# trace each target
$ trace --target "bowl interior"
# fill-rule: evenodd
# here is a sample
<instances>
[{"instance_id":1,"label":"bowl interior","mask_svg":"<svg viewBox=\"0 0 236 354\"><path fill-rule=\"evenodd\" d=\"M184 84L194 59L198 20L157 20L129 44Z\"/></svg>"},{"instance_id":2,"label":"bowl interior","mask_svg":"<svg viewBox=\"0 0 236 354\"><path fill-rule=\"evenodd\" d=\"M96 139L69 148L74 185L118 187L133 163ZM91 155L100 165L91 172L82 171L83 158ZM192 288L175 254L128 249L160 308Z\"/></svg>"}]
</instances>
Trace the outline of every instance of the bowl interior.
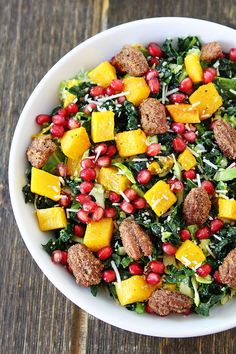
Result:
<instances>
[{"instance_id":1,"label":"bowl interior","mask_svg":"<svg viewBox=\"0 0 236 354\"><path fill-rule=\"evenodd\" d=\"M231 328L236 325L236 302L232 301L224 306L218 306L211 312L211 317L205 318L195 315L187 316L172 316L162 318L146 314L138 315L118 305L104 292L95 297L91 295L89 289L84 289L76 285L74 279L63 268L53 264L41 245L47 241L50 234L40 232L34 213L33 206L25 204L21 190L25 182L26 157L25 153L31 139L31 135L36 132L38 128L35 123L34 117L40 113L48 113L58 102L57 92L60 81L72 77L82 69L90 69L102 61L110 59L124 44L135 43L141 43L146 44L151 41L162 42L168 37L175 38L190 35L198 35L203 42L218 41L222 44L223 49L227 50L236 43L236 31L227 27L201 20L186 18L175 18L157 18L141 20L118 26L97 35L76 47L61 59L44 77L33 92L25 106L17 125L11 147L9 167L9 182L12 205L17 223L22 236L31 254L41 269L54 285L68 298L83 309L98 318L106 322L121 328L146 335L169 337L188 337L208 334Z\"/></svg>"}]
</instances>

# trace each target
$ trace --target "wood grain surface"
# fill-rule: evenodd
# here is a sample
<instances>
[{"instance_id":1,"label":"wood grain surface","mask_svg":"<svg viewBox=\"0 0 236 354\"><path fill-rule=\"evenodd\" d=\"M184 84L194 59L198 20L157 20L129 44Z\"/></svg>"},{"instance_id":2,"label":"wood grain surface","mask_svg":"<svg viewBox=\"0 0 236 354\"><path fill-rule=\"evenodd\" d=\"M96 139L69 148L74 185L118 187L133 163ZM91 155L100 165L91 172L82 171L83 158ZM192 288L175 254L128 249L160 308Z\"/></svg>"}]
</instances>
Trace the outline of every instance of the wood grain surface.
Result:
<instances>
[{"instance_id":1,"label":"wood grain surface","mask_svg":"<svg viewBox=\"0 0 236 354\"><path fill-rule=\"evenodd\" d=\"M0 0L0 116L1 130L0 149L1 153L0 190L1 253L0 260L0 354L22 354L61 353L81 354L85 353L138 354L161 353L168 354L207 353L232 354L236 352L236 329L210 336L185 339L163 339L138 335L114 328L88 315L75 306L56 290L43 275L34 262L24 244L16 226L10 204L7 183L7 170L10 145L15 126L26 101L35 86L54 63L63 55L80 42L100 31L118 24L137 19L159 16L187 16L206 19L235 27L236 9L236 1L230 0L221 1L171 0L129 0L69 0L10 0L6 1Z\"/></svg>"}]
</instances>

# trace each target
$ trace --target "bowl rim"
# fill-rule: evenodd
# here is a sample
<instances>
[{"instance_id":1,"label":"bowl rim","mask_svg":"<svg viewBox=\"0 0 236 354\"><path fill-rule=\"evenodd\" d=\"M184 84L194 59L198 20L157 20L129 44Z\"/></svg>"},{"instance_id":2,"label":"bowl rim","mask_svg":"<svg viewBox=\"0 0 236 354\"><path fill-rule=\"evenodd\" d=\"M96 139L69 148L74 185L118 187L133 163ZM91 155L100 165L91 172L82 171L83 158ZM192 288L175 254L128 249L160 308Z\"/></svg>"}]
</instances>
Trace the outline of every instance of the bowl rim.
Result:
<instances>
[{"instance_id":1,"label":"bowl rim","mask_svg":"<svg viewBox=\"0 0 236 354\"><path fill-rule=\"evenodd\" d=\"M116 31L125 28L128 30L140 23L144 25L158 21L163 23L169 21L173 21L178 24L180 21L190 25L192 21L204 24L220 27L222 31L227 29L236 32L233 28L224 25L209 21L190 17L153 17L151 18L141 19L121 24L108 29L97 34L80 43L68 52L54 64L39 82L28 99L21 113L15 128L14 134L12 139L9 160L8 177L10 197L13 211L18 228L27 248L35 261L43 273L58 290L68 299L85 311L99 319L109 324L128 331L144 335L174 338L201 336L215 333L230 329L236 326L236 317L220 323L220 321L215 321L216 323L206 330L200 328L194 329L190 328L185 331L185 333L176 335L169 333L167 335L166 330L160 329L158 333L150 328L140 328L136 321L129 323L108 314L103 314L96 308L89 308L89 302L82 302L72 294L66 290L60 280L56 279L44 265L37 253L27 240L27 236L25 230L24 222L21 217L21 212L16 199L14 196L14 162L17 151L17 147L16 142L18 138L24 122L23 118L26 114L35 98L43 86L45 82L47 82L57 69L65 63L67 59L74 54L77 50L81 50L86 46L91 44L101 37L106 36L107 33L111 34Z\"/></svg>"}]
</instances>

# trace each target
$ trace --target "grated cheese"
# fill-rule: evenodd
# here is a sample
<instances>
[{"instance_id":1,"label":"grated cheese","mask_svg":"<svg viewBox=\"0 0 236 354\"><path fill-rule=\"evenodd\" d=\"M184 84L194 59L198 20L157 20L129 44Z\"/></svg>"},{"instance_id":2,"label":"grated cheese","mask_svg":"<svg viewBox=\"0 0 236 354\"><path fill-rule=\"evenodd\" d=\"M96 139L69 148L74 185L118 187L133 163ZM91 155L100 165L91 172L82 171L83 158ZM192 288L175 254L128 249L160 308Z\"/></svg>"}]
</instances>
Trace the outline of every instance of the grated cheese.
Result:
<instances>
[{"instance_id":1,"label":"grated cheese","mask_svg":"<svg viewBox=\"0 0 236 354\"><path fill-rule=\"evenodd\" d=\"M222 238L220 236L213 234L213 237L220 241L222 241Z\"/></svg>"},{"instance_id":2,"label":"grated cheese","mask_svg":"<svg viewBox=\"0 0 236 354\"><path fill-rule=\"evenodd\" d=\"M111 265L116 275L117 283L120 284L121 282L121 278L117 267L114 261L112 259L111 264Z\"/></svg>"},{"instance_id":3,"label":"grated cheese","mask_svg":"<svg viewBox=\"0 0 236 354\"><path fill-rule=\"evenodd\" d=\"M215 259L216 259L216 257L208 245L206 244L205 246L210 255Z\"/></svg>"},{"instance_id":4,"label":"grated cheese","mask_svg":"<svg viewBox=\"0 0 236 354\"><path fill-rule=\"evenodd\" d=\"M198 101L194 103L193 102L192 107L195 107L199 105L200 103L200 101Z\"/></svg>"},{"instance_id":5,"label":"grated cheese","mask_svg":"<svg viewBox=\"0 0 236 354\"><path fill-rule=\"evenodd\" d=\"M161 103L164 104L165 104L166 96L166 85L167 84L163 83L162 90L162 94Z\"/></svg>"},{"instance_id":6,"label":"grated cheese","mask_svg":"<svg viewBox=\"0 0 236 354\"><path fill-rule=\"evenodd\" d=\"M199 157L199 154L197 153L189 147L188 146L189 151L196 157Z\"/></svg>"},{"instance_id":7,"label":"grated cheese","mask_svg":"<svg viewBox=\"0 0 236 354\"><path fill-rule=\"evenodd\" d=\"M166 97L170 95L179 91L179 90L180 89L176 88L171 90L166 92Z\"/></svg>"},{"instance_id":8,"label":"grated cheese","mask_svg":"<svg viewBox=\"0 0 236 354\"><path fill-rule=\"evenodd\" d=\"M129 94L129 91L125 91L127 92L123 92L109 96L101 98L100 98L96 101L101 102L106 102L106 101L114 99L120 97L125 96Z\"/></svg>"},{"instance_id":9,"label":"grated cheese","mask_svg":"<svg viewBox=\"0 0 236 354\"><path fill-rule=\"evenodd\" d=\"M236 95L236 91L232 89L229 89L229 91L235 95Z\"/></svg>"},{"instance_id":10,"label":"grated cheese","mask_svg":"<svg viewBox=\"0 0 236 354\"><path fill-rule=\"evenodd\" d=\"M148 161L148 159L146 158L133 158L132 161L137 161L135 162L142 161Z\"/></svg>"},{"instance_id":11,"label":"grated cheese","mask_svg":"<svg viewBox=\"0 0 236 354\"><path fill-rule=\"evenodd\" d=\"M120 195L124 198L125 201L129 203L130 201L127 196L122 192L124 191L119 191Z\"/></svg>"},{"instance_id":12,"label":"grated cheese","mask_svg":"<svg viewBox=\"0 0 236 354\"><path fill-rule=\"evenodd\" d=\"M203 157L203 162L204 162L211 167L216 170L219 168L214 164L208 160L204 158Z\"/></svg>"},{"instance_id":13,"label":"grated cheese","mask_svg":"<svg viewBox=\"0 0 236 354\"><path fill-rule=\"evenodd\" d=\"M198 187L201 187L201 183L200 176L199 174L196 174L197 181Z\"/></svg>"},{"instance_id":14,"label":"grated cheese","mask_svg":"<svg viewBox=\"0 0 236 354\"><path fill-rule=\"evenodd\" d=\"M226 190L215 190L215 192L220 194L223 193L227 194L229 192Z\"/></svg>"}]
</instances>

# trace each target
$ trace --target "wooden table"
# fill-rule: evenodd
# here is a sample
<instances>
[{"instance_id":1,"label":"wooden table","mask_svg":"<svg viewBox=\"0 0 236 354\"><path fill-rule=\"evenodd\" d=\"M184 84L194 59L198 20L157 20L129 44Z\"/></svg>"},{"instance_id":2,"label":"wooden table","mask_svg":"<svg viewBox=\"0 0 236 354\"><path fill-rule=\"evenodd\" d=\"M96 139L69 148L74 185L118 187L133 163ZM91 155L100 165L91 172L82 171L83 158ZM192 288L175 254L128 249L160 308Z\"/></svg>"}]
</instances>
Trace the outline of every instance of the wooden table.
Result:
<instances>
[{"instance_id":1,"label":"wooden table","mask_svg":"<svg viewBox=\"0 0 236 354\"><path fill-rule=\"evenodd\" d=\"M118 354L179 353L211 353L230 354L236 352L236 329L210 336L185 339L163 339L133 334L110 326L86 314L64 297L45 277L32 259L23 242L16 226L10 204L7 183L7 170L10 145L15 126L24 105L32 90L43 76L58 59L79 43L100 31L118 24L146 17L165 16L187 16L211 20L234 27L236 16L236 0L225 1L167 0L129 0L80 0L54 0L50 1L42 0L0 0L0 71L1 159L0 181L1 229L1 246L0 267L1 271L0 302L0 353L8 354L81 353Z\"/></svg>"}]
</instances>

